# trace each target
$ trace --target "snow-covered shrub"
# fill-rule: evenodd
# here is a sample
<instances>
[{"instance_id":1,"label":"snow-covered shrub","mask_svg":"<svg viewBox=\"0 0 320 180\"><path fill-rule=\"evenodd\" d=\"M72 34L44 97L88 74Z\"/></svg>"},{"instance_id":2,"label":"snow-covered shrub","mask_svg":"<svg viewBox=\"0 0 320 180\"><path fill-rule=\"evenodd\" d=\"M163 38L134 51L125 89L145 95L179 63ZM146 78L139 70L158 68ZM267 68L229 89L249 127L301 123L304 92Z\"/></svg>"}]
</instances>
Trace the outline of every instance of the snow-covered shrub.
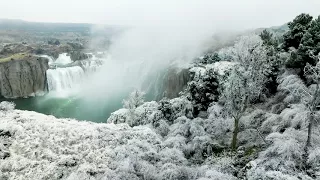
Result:
<instances>
[{"instance_id":1,"label":"snow-covered shrub","mask_svg":"<svg viewBox=\"0 0 320 180\"><path fill-rule=\"evenodd\" d=\"M136 90L132 92L127 99L123 100L123 107L127 109L130 109L131 110L136 108L144 103L144 97L145 93L137 90Z\"/></svg>"},{"instance_id":2,"label":"snow-covered shrub","mask_svg":"<svg viewBox=\"0 0 320 180\"><path fill-rule=\"evenodd\" d=\"M204 64L210 64L221 61L221 58L220 58L218 53L216 52L212 52L214 53L209 53L205 54L200 62Z\"/></svg>"},{"instance_id":3,"label":"snow-covered shrub","mask_svg":"<svg viewBox=\"0 0 320 180\"><path fill-rule=\"evenodd\" d=\"M165 98L160 101L158 109L162 112L163 116L166 120L171 123L177 118L182 116L191 117L192 117L193 109L191 102L186 99L182 97L178 98L175 98L170 100Z\"/></svg>"},{"instance_id":4,"label":"snow-covered shrub","mask_svg":"<svg viewBox=\"0 0 320 180\"><path fill-rule=\"evenodd\" d=\"M178 118L173 122L175 123L170 126L170 130L168 135L169 137L173 137L179 135L183 136L184 137L189 138L190 136L190 122L191 120L184 116Z\"/></svg>"},{"instance_id":5,"label":"snow-covered shrub","mask_svg":"<svg viewBox=\"0 0 320 180\"><path fill-rule=\"evenodd\" d=\"M298 173L294 175L286 174L280 171L271 171L273 170L268 171L264 169L259 167L255 167L247 172L247 179L250 180L255 180L259 179L268 180L305 180L312 180L312 178L304 174L300 173Z\"/></svg>"},{"instance_id":6,"label":"snow-covered shrub","mask_svg":"<svg viewBox=\"0 0 320 180\"><path fill-rule=\"evenodd\" d=\"M208 165L204 165L199 168L199 170L201 175L199 179L197 180L236 180L237 178L227 173L219 172L216 168L215 170L214 166Z\"/></svg>"},{"instance_id":7,"label":"snow-covered shrub","mask_svg":"<svg viewBox=\"0 0 320 180\"><path fill-rule=\"evenodd\" d=\"M190 123L190 128L189 130L190 134L190 138L192 138L192 139L197 136L202 136L206 135L206 132L204 128L204 120L200 118L195 118L197 119L193 119Z\"/></svg>"},{"instance_id":8,"label":"snow-covered shrub","mask_svg":"<svg viewBox=\"0 0 320 180\"><path fill-rule=\"evenodd\" d=\"M155 113L157 112L158 106L159 106L157 102L153 101L149 102L146 102L139 106L133 109L127 109L123 108L116 111L112 113L111 114L107 121L109 123L116 123L114 124L122 123L126 123L130 125L131 126L136 126L148 124L153 123L154 119L156 118Z\"/></svg>"},{"instance_id":9,"label":"snow-covered shrub","mask_svg":"<svg viewBox=\"0 0 320 180\"><path fill-rule=\"evenodd\" d=\"M268 113L265 115L266 119L262 124L260 128L262 133L266 134L272 132L282 132L286 130L287 128L291 127L297 129L306 130L308 123L308 111L305 105L301 104L291 104L293 105L289 105L289 107L283 110L282 111L278 116L278 114Z\"/></svg>"},{"instance_id":10,"label":"snow-covered shrub","mask_svg":"<svg viewBox=\"0 0 320 180\"><path fill-rule=\"evenodd\" d=\"M279 79L278 91L288 91L289 93L285 99L282 101L289 104L295 103L299 103L301 101L301 97L297 96L297 94L302 94L306 93L304 92L307 88L303 82L299 77L298 75L293 74L287 75L287 73L284 73Z\"/></svg>"},{"instance_id":11,"label":"snow-covered shrub","mask_svg":"<svg viewBox=\"0 0 320 180\"><path fill-rule=\"evenodd\" d=\"M209 116L208 119L204 120L204 127L207 133L213 136L213 138L217 140L221 145L229 145L231 134L230 134L233 128L233 119L224 116L223 109L224 108L216 103L212 103L214 104L209 108L208 107L208 112Z\"/></svg>"},{"instance_id":12,"label":"snow-covered shrub","mask_svg":"<svg viewBox=\"0 0 320 180\"><path fill-rule=\"evenodd\" d=\"M266 171L279 171L286 174L296 175L299 171L302 165L302 156L304 152L303 148L305 144L306 138L306 134L307 133L290 128L281 134L277 132L271 134L267 136L266 140L272 142L272 143L267 149L260 153L259 157L256 161L258 167L262 168Z\"/></svg>"},{"instance_id":13,"label":"snow-covered shrub","mask_svg":"<svg viewBox=\"0 0 320 180\"><path fill-rule=\"evenodd\" d=\"M164 120L160 120L154 123L154 127L157 133L161 135L162 137L167 136L169 131L170 131L168 123Z\"/></svg>"},{"instance_id":14,"label":"snow-covered shrub","mask_svg":"<svg viewBox=\"0 0 320 180\"><path fill-rule=\"evenodd\" d=\"M112 113L111 114L109 117L107 121L109 123L119 124L120 123L126 123L128 121L130 113L128 109L127 109L121 108L123 109L120 109Z\"/></svg>"},{"instance_id":15,"label":"snow-covered shrub","mask_svg":"<svg viewBox=\"0 0 320 180\"><path fill-rule=\"evenodd\" d=\"M192 118L193 108L191 102L186 99L186 98L181 97L179 98L175 98L170 100L170 102L172 110L173 115L173 119L175 119L182 116L185 116L189 118Z\"/></svg>"},{"instance_id":16,"label":"snow-covered shrub","mask_svg":"<svg viewBox=\"0 0 320 180\"><path fill-rule=\"evenodd\" d=\"M162 180L185 180L189 179L191 180L196 179L197 175L196 171L192 168L180 166L170 163L167 163L163 165L160 170L161 174L159 174L159 179Z\"/></svg>"},{"instance_id":17,"label":"snow-covered shrub","mask_svg":"<svg viewBox=\"0 0 320 180\"><path fill-rule=\"evenodd\" d=\"M15 106L16 106L13 102L3 101L1 102L0 103L0 111L7 111L14 110Z\"/></svg>"},{"instance_id":18,"label":"snow-covered shrub","mask_svg":"<svg viewBox=\"0 0 320 180\"><path fill-rule=\"evenodd\" d=\"M314 171L311 173L314 174L319 178L320 178L320 145L318 144L315 148L311 150L308 158L308 165L310 166L310 170Z\"/></svg>"},{"instance_id":19,"label":"snow-covered shrub","mask_svg":"<svg viewBox=\"0 0 320 180\"><path fill-rule=\"evenodd\" d=\"M178 135L177 136L173 136L169 137L163 142L163 146L165 147L172 148L176 148L184 152L186 149L186 138L184 136Z\"/></svg>"},{"instance_id":20,"label":"snow-covered shrub","mask_svg":"<svg viewBox=\"0 0 320 180\"><path fill-rule=\"evenodd\" d=\"M187 164L187 160L184 156L184 155L179 149L173 148L163 148L159 153L160 158L161 162L158 162L161 164L170 163L181 166L181 165L185 165Z\"/></svg>"},{"instance_id":21,"label":"snow-covered shrub","mask_svg":"<svg viewBox=\"0 0 320 180\"><path fill-rule=\"evenodd\" d=\"M149 102L146 102L141 105L134 110L133 115L134 113L134 118L132 118L130 125L133 126L143 125L153 123L153 117L149 117L154 113L156 112L159 106L157 102L153 101Z\"/></svg>"},{"instance_id":22,"label":"snow-covered shrub","mask_svg":"<svg viewBox=\"0 0 320 180\"><path fill-rule=\"evenodd\" d=\"M307 111L306 107L302 104L293 104L295 105L291 105L290 108L287 108L285 109L280 113L281 121L278 127L278 131L279 131L286 128L291 127L298 129L302 129L306 128L308 123L306 118L308 117L307 115Z\"/></svg>"},{"instance_id":23,"label":"snow-covered shrub","mask_svg":"<svg viewBox=\"0 0 320 180\"><path fill-rule=\"evenodd\" d=\"M283 90L278 92L277 92L274 97L270 98L269 100L265 105L266 108L270 110L271 110L271 112L276 114L280 114L282 110L286 108L288 104L283 102L283 101L287 96L289 93L289 91Z\"/></svg>"},{"instance_id":24,"label":"snow-covered shrub","mask_svg":"<svg viewBox=\"0 0 320 180\"><path fill-rule=\"evenodd\" d=\"M247 114L241 118L241 123L242 123L244 127L242 128L260 128L260 127L262 123L266 118L265 114L267 113L265 111L260 109L257 109Z\"/></svg>"},{"instance_id":25,"label":"snow-covered shrub","mask_svg":"<svg viewBox=\"0 0 320 180\"><path fill-rule=\"evenodd\" d=\"M150 115L154 110L155 105L157 108L157 103L153 101L151 102L144 103L144 93L137 90L136 90L131 93L127 99L123 100L123 109L120 109L115 112L111 113L110 117L108 118L107 122L114 123L127 123L131 126L135 126L144 124L148 124L148 115Z\"/></svg>"},{"instance_id":26,"label":"snow-covered shrub","mask_svg":"<svg viewBox=\"0 0 320 180\"><path fill-rule=\"evenodd\" d=\"M185 152L187 156L191 157L191 160L196 163L202 163L207 157L212 155L213 151L214 142L213 141L209 136L195 136L187 145L188 149L186 149L186 152Z\"/></svg>"},{"instance_id":27,"label":"snow-covered shrub","mask_svg":"<svg viewBox=\"0 0 320 180\"><path fill-rule=\"evenodd\" d=\"M279 128L279 124L280 124L282 119L280 115L271 113L266 113L266 115L267 119L263 122L260 128L261 129L261 133L264 134L269 134L269 133L278 131L280 131L278 130L282 128Z\"/></svg>"},{"instance_id":28,"label":"snow-covered shrub","mask_svg":"<svg viewBox=\"0 0 320 180\"><path fill-rule=\"evenodd\" d=\"M188 83L186 91L187 98L191 101L193 106L194 106L194 112L196 116L200 111L206 111L211 103L214 101L217 101L219 95L218 90L218 75L216 71L212 68L210 69L205 69L207 70L203 73L201 77L194 80Z\"/></svg>"},{"instance_id":29,"label":"snow-covered shrub","mask_svg":"<svg viewBox=\"0 0 320 180\"><path fill-rule=\"evenodd\" d=\"M233 165L235 162L235 158L234 154L228 153L230 152L223 151L223 152L219 154L215 154L207 159L205 163L205 164L209 165L213 167L220 172L228 174L233 174L237 171L235 167Z\"/></svg>"}]
</instances>

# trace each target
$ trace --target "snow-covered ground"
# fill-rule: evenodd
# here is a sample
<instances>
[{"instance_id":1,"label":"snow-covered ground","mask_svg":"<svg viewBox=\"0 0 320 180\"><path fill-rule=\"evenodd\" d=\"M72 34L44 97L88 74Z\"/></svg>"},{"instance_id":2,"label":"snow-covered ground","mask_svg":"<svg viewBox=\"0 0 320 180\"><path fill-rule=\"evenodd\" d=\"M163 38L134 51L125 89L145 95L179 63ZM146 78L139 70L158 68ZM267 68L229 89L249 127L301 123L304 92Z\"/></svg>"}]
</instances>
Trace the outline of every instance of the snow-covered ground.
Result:
<instances>
[{"instance_id":1,"label":"snow-covered ground","mask_svg":"<svg viewBox=\"0 0 320 180\"><path fill-rule=\"evenodd\" d=\"M152 129L147 126L137 126L132 128L125 124L102 124L80 121L69 119L57 119L54 117L41 114L35 112L16 110L2 110L0 113L0 179L19 179L23 180L32 179L75 179L79 180L90 179L175 179L181 178L186 179L235 179L230 176L219 172L212 166L208 165L196 166L189 163L181 151L173 147L165 146L160 135L156 134Z\"/></svg>"}]
</instances>

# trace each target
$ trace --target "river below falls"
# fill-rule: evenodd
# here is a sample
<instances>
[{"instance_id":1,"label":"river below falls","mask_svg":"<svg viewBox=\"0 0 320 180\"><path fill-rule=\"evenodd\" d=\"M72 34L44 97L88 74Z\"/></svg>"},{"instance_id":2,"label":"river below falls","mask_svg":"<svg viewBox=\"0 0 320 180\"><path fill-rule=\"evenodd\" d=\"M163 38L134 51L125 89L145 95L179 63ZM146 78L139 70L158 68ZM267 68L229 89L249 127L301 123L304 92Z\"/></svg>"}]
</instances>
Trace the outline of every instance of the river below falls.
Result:
<instances>
[{"instance_id":1,"label":"river below falls","mask_svg":"<svg viewBox=\"0 0 320 180\"><path fill-rule=\"evenodd\" d=\"M10 99L0 98L0 102L3 101L10 101L16 104L16 109L23 110L33 111L41 113L48 115L52 115L58 118L70 118L80 120L90 121L99 123L103 123L107 122L107 120L111 113L123 107L122 101L127 98L132 89L130 90L116 93L103 97L85 97L69 95L67 96L59 96L53 93L49 93L43 96L41 96L26 98ZM151 101L155 99L155 95L151 92L146 94L145 99L147 101Z\"/></svg>"},{"instance_id":2,"label":"river below falls","mask_svg":"<svg viewBox=\"0 0 320 180\"><path fill-rule=\"evenodd\" d=\"M38 97L25 98L13 99L1 99L0 101L13 101L16 105L16 109L33 111L49 115L52 115L58 118L73 118L79 120L84 120L96 122L101 123L105 123L112 112L117 110L122 107L122 99L125 97L123 96L114 97L106 99L91 99L78 97L74 96L66 97L51 97L48 95Z\"/></svg>"}]
</instances>

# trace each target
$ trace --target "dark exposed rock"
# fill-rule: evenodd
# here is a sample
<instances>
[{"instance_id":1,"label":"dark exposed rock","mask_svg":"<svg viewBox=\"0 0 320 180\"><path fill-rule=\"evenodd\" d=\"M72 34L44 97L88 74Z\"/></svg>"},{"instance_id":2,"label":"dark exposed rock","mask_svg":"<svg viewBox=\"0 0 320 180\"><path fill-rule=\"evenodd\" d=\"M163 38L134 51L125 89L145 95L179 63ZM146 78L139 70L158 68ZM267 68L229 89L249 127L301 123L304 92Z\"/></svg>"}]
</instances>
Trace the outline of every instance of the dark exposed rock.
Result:
<instances>
[{"instance_id":1,"label":"dark exposed rock","mask_svg":"<svg viewBox=\"0 0 320 180\"><path fill-rule=\"evenodd\" d=\"M164 81L164 97L171 98L173 98L178 97L179 93L184 89L186 88L187 84L191 79L191 77L188 69L176 70L178 69L169 69L165 76Z\"/></svg>"},{"instance_id":2,"label":"dark exposed rock","mask_svg":"<svg viewBox=\"0 0 320 180\"><path fill-rule=\"evenodd\" d=\"M10 136L12 136L10 132L9 131L1 130L0 131L0 136L12 137Z\"/></svg>"},{"instance_id":3,"label":"dark exposed rock","mask_svg":"<svg viewBox=\"0 0 320 180\"><path fill-rule=\"evenodd\" d=\"M26 44L20 43L17 43L13 44L8 44L3 47L3 49L1 49L0 54L0 58L3 58L9 56L13 54L22 53L26 53L34 51L34 48Z\"/></svg>"},{"instance_id":4,"label":"dark exposed rock","mask_svg":"<svg viewBox=\"0 0 320 180\"><path fill-rule=\"evenodd\" d=\"M0 64L0 95L6 98L10 98L27 97L34 95L42 94L47 91L46 71L49 67L48 65L48 61L46 58L42 58L30 55L28 55L19 60L13 60L6 62Z\"/></svg>"},{"instance_id":5,"label":"dark exposed rock","mask_svg":"<svg viewBox=\"0 0 320 180\"><path fill-rule=\"evenodd\" d=\"M6 151L2 152L0 149L0 159L5 159L9 157L10 157L10 153Z\"/></svg>"},{"instance_id":6,"label":"dark exposed rock","mask_svg":"<svg viewBox=\"0 0 320 180\"><path fill-rule=\"evenodd\" d=\"M73 51L67 54L71 55L70 56L70 57L73 61L82 60L88 59L92 57L92 56L91 54L87 54L79 51Z\"/></svg>"}]
</instances>

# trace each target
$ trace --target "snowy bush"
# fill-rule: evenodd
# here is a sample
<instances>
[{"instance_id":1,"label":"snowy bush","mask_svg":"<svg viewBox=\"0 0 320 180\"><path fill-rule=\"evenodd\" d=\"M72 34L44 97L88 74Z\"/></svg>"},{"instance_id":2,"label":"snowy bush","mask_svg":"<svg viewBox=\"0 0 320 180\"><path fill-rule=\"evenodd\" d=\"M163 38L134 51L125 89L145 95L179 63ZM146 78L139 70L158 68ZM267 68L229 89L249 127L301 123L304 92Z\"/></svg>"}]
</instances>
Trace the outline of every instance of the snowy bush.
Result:
<instances>
[{"instance_id":1,"label":"snowy bush","mask_svg":"<svg viewBox=\"0 0 320 180\"><path fill-rule=\"evenodd\" d=\"M266 115L267 119L263 122L260 128L261 129L261 133L266 134L270 134L268 133L279 131L281 129L279 125L281 122L282 118L277 114L267 113Z\"/></svg>"},{"instance_id":2,"label":"snowy bush","mask_svg":"<svg viewBox=\"0 0 320 180\"><path fill-rule=\"evenodd\" d=\"M213 136L214 139L220 144L224 146L229 146L230 138L231 138L231 134L230 134L233 128L233 119L224 116L223 107L219 105L217 104L219 103L213 103L211 107L208 108L208 112L209 116L208 119L203 120L203 126L206 132L207 133Z\"/></svg>"},{"instance_id":3,"label":"snowy bush","mask_svg":"<svg viewBox=\"0 0 320 180\"><path fill-rule=\"evenodd\" d=\"M173 136L166 139L163 143L164 146L167 147L171 148L175 148L179 149L184 152L186 149L186 138L180 135L176 135L178 136Z\"/></svg>"},{"instance_id":4,"label":"snowy bush","mask_svg":"<svg viewBox=\"0 0 320 180\"><path fill-rule=\"evenodd\" d=\"M12 102L11 102L4 101L0 102L0 111L7 111L14 110L14 109L16 105Z\"/></svg>"},{"instance_id":5,"label":"snowy bush","mask_svg":"<svg viewBox=\"0 0 320 180\"><path fill-rule=\"evenodd\" d=\"M175 98L170 100L165 98L160 101L159 104L160 104L158 109L162 112L164 118L170 122L171 123L177 118L182 116L191 117L192 117L193 109L191 102L186 99L182 97L180 98Z\"/></svg>"},{"instance_id":6,"label":"snowy bush","mask_svg":"<svg viewBox=\"0 0 320 180\"><path fill-rule=\"evenodd\" d=\"M191 179L196 179L197 175L197 174L193 168L192 168L177 166L175 164L169 163L167 163L163 165L160 170L161 173L159 177L160 180L181 180L188 179L193 180Z\"/></svg>"},{"instance_id":7,"label":"snowy bush","mask_svg":"<svg viewBox=\"0 0 320 180\"><path fill-rule=\"evenodd\" d=\"M193 180L201 178L205 178L212 179L215 174L219 177L232 179L232 176L219 172L213 167L209 167L193 164L186 158L185 153L188 141L192 151L201 156L193 156L193 158L204 158L199 154L208 152L207 144L213 142L203 129L204 120L198 119L193 122L189 119L185 117L176 119L170 129L165 139L156 133L157 129L148 128L151 126L135 126L133 128L126 124L102 124L66 119L57 119L52 116L48 116L32 112L14 110L3 115L0 120L0 146L1 154L3 145L11 147L3 149L9 153L7 157L0 159L0 178L5 179L66 179L70 180L77 179L97 179L106 180L113 179L117 180L124 179L188 179ZM184 130L178 132L179 126L174 124L186 125ZM166 121L160 120L165 125ZM190 124L195 127L191 129ZM168 128L168 124L163 127Z\"/></svg>"},{"instance_id":8,"label":"snowy bush","mask_svg":"<svg viewBox=\"0 0 320 180\"><path fill-rule=\"evenodd\" d=\"M123 107L127 109L134 109L143 104L144 102L144 97L145 93L143 92L141 92L137 90L136 90L132 92L127 99L123 100Z\"/></svg>"},{"instance_id":9,"label":"snowy bush","mask_svg":"<svg viewBox=\"0 0 320 180\"><path fill-rule=\"evenodd\" d=\"M319 145L312 150L310 152L308 159L308 164L309 164L311 168L310 170L314 171L313 174L314 174L318 177L320 178L320 149Z\"/></svg>"},{"instance_id":10,"label":"snowy bush","mask_svg":"<svg viewBox=\"0 0 320 180\"><path fill-rule=\"evenodd\" d=\"M126 123L128 121L130 113L128 109L123 109L125 108L121 109L120 109L112 113L111 114L107 121L109 123L119 124L120 123Z\"/></svg>"},{"instance_id":11,"label":"snowy bush","mask_svg":"<svg viewBox=\"0 0 320 180\"><path fill-rule=\"evenodd\" d=\"M196 115L201 111L206 111L211 103L214 101L217 101L219 95L218 90L218 76L215 70L214 69L210 69L205 71L203 75L198 80L194 80L188 83L186 91L187 93L187 99L191 101L193 106L194 106L194 112Z\"/></svg>"},{"instance_id":12,"label":"snowy bush","mask_svg":"<svg viewBox=\"0 0 320 180\"><path fill-rule=\"evenodd\" d=\"M112 113L111 114L107 121L109 123L116 123L114 124L122 123L126 123L132 126L147 125L145 124L153 123L154 119L155 118L156 118L154 113L157 112L158 107L158 103L154 101L150 101L152 102L146 102L139 106L133 109L127 109L123 108L116 111Z\"/></svg>"},{"instance_id":13,"label":"snowy bush","mask_svg":"<svg viewBox=\"0 0 320 180\"><path fill-rule=\"evenodd\" d=\"M190 130L189 132L190 126L190 122L191 120L184 116L182 117L177 118L174 122L170 127L169 135L167 136L172 137L179 135L183 136L188 138L190 135Z\"/></svg>"},{"instance_id":14,"label":"snowy bush","mask_svg":"<svg viewBox=\"0 0 320 180\"><path fill-rule=\"evenodd\" d=\"M197 180L201 180L232 180L236 180L237 178L229 174L220 172L213 167L213 166L208 165L204 165L199 168L202 177Z\"/></svg>"},{"instance_id":15,"label":"snowy bush","mask_svg":"<svg viewBox=\"0 0 320 180\"><path fill-rule=\"evenodd\" d=\"M303 82L299 77L298 75L290 74L292 75L287 75L287 73L284 73L279 79L278 91L288 91L289 93L285 99L283 100L284 102L289 104L292 103L296 103L300 102L301 98L300 96L297 96L297 94L303 94L304 92L307 88Z\"/></svg>"},{"instance_id":16,"label":"snowy bush","mask_svg":"<svg viewBox=\"0 0 320 180\"><path fill-rule=\"evenodd\" d=\"M268 147L265 151L261 152L261 153L257 161L258 166L263 168L267 171L280 171L286 174L294 175L301 170L302 162L302 156L304 152L303 148L305 144L306 138L306 133L290 128L281 134L279 133L273 133L268 136L265 140L272 142L272 145Z\"/></svg>"},{"instance_id":17,"label":"snowy bush","mask_svg":"<svg viewBox=\"0 0 320 180\"><path fill-rule=\"evenodd\" d=\"M157 133L164 137L165 136L167 136L169 131L170 131L168 123L164 120L159 120L161 121L157 121L154 125L154 127Z\"/></svg>"},{"instance_id":18,"label":"snowy bush","mask_svg":"<svg viewBox=\"0 0 320 180\"><path fill-rule=\"evenodd\" d=\"M211 165L213 167L221 172L228 174L233 174L237 171L235 167L233 165L235 162L235 158L234 154L229 153L225 151L219 154L215 154L206 160L205 164Z\"/></svg>"},{"instance_id":19,"label":"snowy bush","mask_svg":"<svg viewBox=\"0 0 320 180\"><path fill-rule=\"evenodd\" d=\"M300 173L295 175L286 174L280 171L268 171L262 168L253 168L255 169L251 169L247 174L247 176L248 180L254 180L258 179L269 180L302 180L300 179L307 180L312 180L312 178Z\"/></svg>"}]
</instances>

